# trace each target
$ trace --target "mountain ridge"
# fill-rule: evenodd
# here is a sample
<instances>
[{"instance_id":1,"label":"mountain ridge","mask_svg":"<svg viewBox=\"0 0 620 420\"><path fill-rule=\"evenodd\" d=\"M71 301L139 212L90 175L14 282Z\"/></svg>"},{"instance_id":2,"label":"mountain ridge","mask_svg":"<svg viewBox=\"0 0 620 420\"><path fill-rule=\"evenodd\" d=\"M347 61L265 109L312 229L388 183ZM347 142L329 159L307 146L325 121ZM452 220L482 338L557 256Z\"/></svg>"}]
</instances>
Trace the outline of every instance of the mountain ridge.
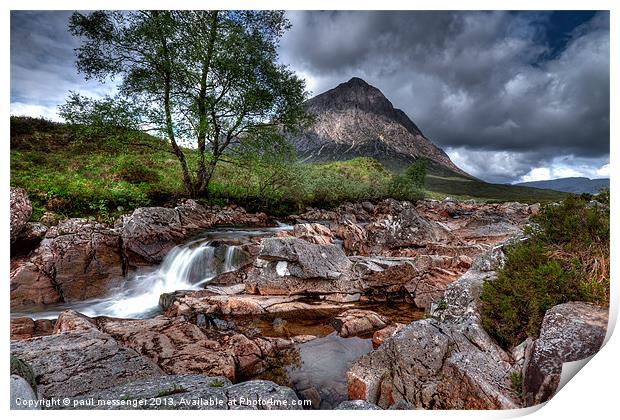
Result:
<instances>
[{"instance_id":1,"label":"mountain ridge","mask_svg":"<svg viewBox=\"0 0 620 420\"><path fill-rule=\"evenodd\" d=\"M443 170L469 178L474 178L454 164L446 153L427 138L405 112L395 107L379 89L369 84L359 77L354 77L347 81L304 102L305 110L315 116L315 122L300 134L290 139L301 159L308 161L321 161L344 160L362 156L372 157L389 167L404 167L421 157L431 163L431 171Z\"/></svg>"},{"instance_id":2,"label":"mountain ridge","mask_svg":"<svg viewBox=\"0 0 620 420\"><path fill-rule=\"evenodd\" d=\"M592 179L585 177L568 177L564 178L559 178L551 180L534 181L512 184L515 185L538 188L549 189L557 191L580 194L583 193L595 194L606 188L609 188L610 184L609 178L598 178Z\"/></svg>"}]
</instances>

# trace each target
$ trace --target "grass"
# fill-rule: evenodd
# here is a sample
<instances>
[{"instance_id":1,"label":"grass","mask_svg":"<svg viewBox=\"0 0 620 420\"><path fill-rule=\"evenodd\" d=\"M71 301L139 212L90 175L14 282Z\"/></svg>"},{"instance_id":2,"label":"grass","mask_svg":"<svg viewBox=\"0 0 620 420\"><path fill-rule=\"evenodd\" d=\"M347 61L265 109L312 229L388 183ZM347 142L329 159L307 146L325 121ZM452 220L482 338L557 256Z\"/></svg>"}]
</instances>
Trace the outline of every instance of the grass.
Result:
<instances>
[{"instance_id":1,"label":"grass","mask_svg":"<svg viewBox=\"0 0 620 420\"><path fill-rule=\"evenodd\" d=\"M11 117L11 185L26 189L33 205L33 220L38 220L46 210L54 212L62 217L93 217L108 223L120 215L141 206L174 205L184 196L179 164L166 142L143 133L122 131L99 133L88 130L72 130L65 125L29 117ZM432 167L426 178L426 191L402 181L404 176L389 171L375 160L362 157L340 162L318 163L304 163L271 157L268 162L238 161L233 164L228 158L219 163L211 184L208 196L197 199L213 204L237 203L250 211L265 211L277 217L302 212L308 206L327 208L336 206L346 201L374 201L389 197L412 200L428 197L442 199L446 197L506 201L544 202L561 200L566 194L532 188L489 184L459 177ZM186 155L190 167L195 167L197 154L187 148Z\"/></svg>"},{"instance_id":2,"label":"grass","mask_svg":"<svg viewBox=\"0 0 620 420\"><path fill-rule=\"evenodd\" d=\"M561 201L570 194L550 190L503 184L493 184L457 176L440 176L428 174L426 178L425 188L432 193L434 197L440 199L448 196L458 199L480 199L484 201L514 201L526 203L533 203L537 202L544 203Z\"/></svg>"}]
</instances>

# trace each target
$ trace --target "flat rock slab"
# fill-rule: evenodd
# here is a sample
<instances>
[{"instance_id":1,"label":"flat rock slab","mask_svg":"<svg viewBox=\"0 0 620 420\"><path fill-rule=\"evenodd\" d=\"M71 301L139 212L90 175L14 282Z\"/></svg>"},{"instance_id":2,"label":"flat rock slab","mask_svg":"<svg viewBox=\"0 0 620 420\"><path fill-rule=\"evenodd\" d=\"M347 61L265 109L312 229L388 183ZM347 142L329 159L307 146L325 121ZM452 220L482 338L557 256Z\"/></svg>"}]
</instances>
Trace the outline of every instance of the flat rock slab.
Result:
<instances>
[{"instance_id":1,"label":"flat rock slab","mask_svg":"<svg viewBox=\"0 0 620 420\"><path fill-rule=\"evenodd\" d=\"M133 350L121 346L109 335L95 330L85 332L72 332L11 342L11 354L27 362L32 368L37 378L39 396L44 398L61 397L74 397L88 393L94 390L108 387L149 376L162 375L163 371L150 361Z\"/></svg>"},{"instance_id":2,"label":"flat rock slab","mask_svg":"<svg viewBox=\"0 0 620 420\"><path fill-rule=\"evenodd\" d=\"M303 405L292 389L278 385L272 382L259 380L244 382L234 386L228 379L221 377L212 377L201 375L164 375L136 381L84 395L77 399L71 401L71 405L59 407L66 409L103 409L122 410L135 409L216 410L239 409L302 409Z\"/></svg>"}]
</instances>

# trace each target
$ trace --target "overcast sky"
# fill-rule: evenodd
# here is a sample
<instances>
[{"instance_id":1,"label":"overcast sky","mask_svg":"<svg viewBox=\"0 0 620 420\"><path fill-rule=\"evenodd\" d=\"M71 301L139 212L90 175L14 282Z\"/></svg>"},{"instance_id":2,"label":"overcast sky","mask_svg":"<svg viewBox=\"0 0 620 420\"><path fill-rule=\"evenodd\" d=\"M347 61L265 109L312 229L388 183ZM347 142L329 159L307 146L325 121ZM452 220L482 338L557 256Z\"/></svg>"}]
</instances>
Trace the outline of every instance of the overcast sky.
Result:
<instances>
[{"instance_id":1,"label":"overcast sky","mask_svg":"<svg viewBox=\"0 0 620 420\"><path fill-rule=\"evenodd\" d=\"M304 77L312 94L321 93L354 76L360 77L381 90L395 106L402 109L434 143L443 148L457 165L471 174L491 182L514 182L557 178L570 176L609 177L609 14L603 12L289 12L292 27L280 44L280 59ZM73 49L80 43L67 32L68 12L11 12L11 114L57 118L57 106L65 101L69 90L98 97L114 88L93 81L86 82L77 74Z\"/></svg>"}]
</instances>

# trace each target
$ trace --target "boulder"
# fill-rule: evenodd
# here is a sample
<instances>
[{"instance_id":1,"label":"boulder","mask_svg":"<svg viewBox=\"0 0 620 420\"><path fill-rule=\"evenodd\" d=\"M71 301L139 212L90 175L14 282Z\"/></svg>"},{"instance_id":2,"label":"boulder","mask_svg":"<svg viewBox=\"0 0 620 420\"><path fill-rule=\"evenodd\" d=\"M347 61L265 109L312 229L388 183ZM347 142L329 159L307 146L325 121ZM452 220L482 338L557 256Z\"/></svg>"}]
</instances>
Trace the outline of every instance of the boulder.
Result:
<instances>
[{"instance_id":1,"label":"boulder","mask_svg":"<svg viewBox=\"0 0 620 420\"><path fill-rule=\"evenodd\" d=\"M559 383L563 363L581 360L596 354L602 345L606 334L608 319L608 309L581 302L571 302L558 305L548 310L544 317L539 337L534 342L530 357L526 357L524 369L523 393L526 405L534 405L542 403L548 400L554 395Z\"/></svg>"},{"instance_id":2,"label":"boulder","mask_svg":"<svg viewBox=\"0 0 620 420\"><path fill-rule=\"evenodd\" d=\"M30 261L18 263L16 268L12 269L10 273L10 302L11 308L24 308L37 305L46 305L56 303L62 300L59 288L56 287L48 274L42 271L42 268ZM37 261L40 262L40 257L37 257Z\"/></svg>"},{"instance_id":3,"label":"boulder","mask_svg":"<svg viewBox=\"0 0 620 420\"><path fill-rule=\"evenodd\" d=\"M268 226L267 216L263 213L255 214L249 214L239 207L228 207L224 208L214 207L205 207L192 200L187 200L175 208L155 207L137 208L132 214L124 216L115 223L122 235L123 250L128 262L132 266L141 266L160 263L169 251L193 232L219 225L243 225Z\"/></svg>"},{"instance_id":4,"label":"boulder","mask_svg":"<svg viewBox=\"0 0 620 420\"><path fill-rule=\"evenodd\" d=\"M109 335L96 330L86 332L71 332L11 342L11 355L29 363L36 375L38 387L37 392L40 398L67 397L74 397L104 388L146 377L164 374L161 369L135 351L122 346Z\"/></svg>"},{"instance_id":5,"label":"boulder","mask_svg":"<svg viewBox=\"0 0 620 420\"><path fill-rule=\"evenodd\" d=\"M28 381L20 376L11 374L10 377L10 410L31 410L40 409L40 407L33 404L37 399L37 396Z\"/></svg>"},{"instance_id":6,"label":"boulder","mask_svg":"<svg viewBox=\"0 0 620 420\"><path fill-rule=\"evenodd\" d=\"M335 235L343 240L343 248L348 255L367 255L369 247L368 242L368 236L367 232L363 227L356 223L356 220L354 216L345 215L335 226Z\"/></svg>"},{"instance_id":7,"label":"boulder","mask_svg":"<svg viewBox=\"0 0 620 420\"><path fill-rule=\"evenodd\" d=\"M123 251L132 265L139 266L159 263L171 249L185 238L186 232L182 225L179 213L176 209L160 207L149 207L147 208L137 208L130 216L123 216L121 226L122 243Z\"/></svg>"},{"instance_id":8,"label":"boulder","mask_svg":"<svg viewBox=\"0 0 620 420\"><path fill-rule=\"evenodd\" d=\"M327 245L335 243L333 237L331 230L327 226L317 223L303 223L294 225L292 235L297 238L303 239L311 243L322 245Z\"/></svg>"},{"instance_id":9,"label":"boulder","mask_svg":"<svg viewBox=\"0 0 620 420\"><path fill-rule=\"evenodd\" d=\"M25 190L21 188L10 187L10 236L11 242L15 241L26 225L32 214L32 207Z\"/></svg>"},{"instance_id":10,"label":"boulder","mask_svg":"<svg viewBox=\"0 0 620 420\"><path fill-rule=\"evenodd\" d=\"M45 226L50 227L55 226L59 223L60 219L61 219L59 215L55 213L50 211L45 211L47 212L44 212L39 221Z\"/></svg>"},{"instance_id":11,"label":"boulder","mask_svg":"<svg viewBox=\"0 0 620 420\"><path fill-rule=\"evenodd\" d=\"M99 319L99 328L125 346L134 350L146 357L168 374L202 374L210 376L222 376L235 381L236 369L235 361L232 353L225 344L211 339L204 334L198 326L184 321L180 318L171 319L161 316L152 319L136 320L125 320Z\"/></svg>"},{"instance_id":12,"label":"boulder","mask_svg":"<svg viewBox=\"0 0 620 420\"><path fill-rule=\"evenodd\" d=\"M239 294L235 295L226 295L214 294L207 290L205 291L194 291L165 294L160 297L160 305L168 317L182 316L191 318L200 314L208 316L242 316L268 314L283 316L294 316L299 315L310 318L321 318L340 312L347 307L346 303L330 302L316 302L310 303L302 301L300 296L270 296Z\"/></svg>"},{"instance_id":13,"label":"boulder","mask_svg":"<svg viewBox=\"0 0 620 420\"><path fill-rule=\"evenodd\" d=\"M262 248L258 256L262 260L275 263L275 271L278 276L292 276L302 279L323 279L328 280L339 279L349 270L351 263L341 249L334 245L322 245L312 244L296 238L265 238L262 243Z\"/></svg>"},{"instance_id":14,"label":"boulder","mask_svg":"<svg viewBox=\"0 0 620 420\"><path fill-rule=\"evenodd\" d=\"M512 370L511 357L492 340L480 325L478 309L480 292L485 281L493 281L495 272L473 269L473 266L459 279L447 287L440 310L431 311L429 318L411 323L385 340L380 347L356 361L347 373L350 399L362 399L385 408L398 404L410 404L418 408L461 409L495 409L518 408L518 403L508 379ZM478 266L483 267L492 264L479 262ZM478 258L490 258L487 254Z\"/></svg>"},{"instance_id":15,"label":"boulder","mask_svg":"<svg viewBox=\"0 0 620 420\"><path fill-rule=\"evenodd\" d=\"M361 336L368 335L387 326L389 320L373 311L357 309L349 309L332 319L331 324L339 335L345 338L355 336Z\"/></svg>"},{"instance_id":16,"label":"boulder","mask_svg":"<svg viewBox=\"0 0 620 420\"><path fill-rule=\"evenodd\" d=\"M109 289L122 283L124 272L124 262L121 254L119 233L105 225L85 219L70 219L61 221L57 226L48 229L44 239L26 263L16 268L11 274L11 307L26 306L30 304L46 304L62 301L66 302L83 300L104 295Z\"/></svg>"},{"instance_id":17,"label":"boulder","mask_svg":"<svg viewBox=\"0 0 620 420\"><path fill-rule=\"evenodd\" d=\"M371 243L371 249L383 248L394 249L409 247L425 247L428 243L437 242L442 237L441 230L419 215L411 203L404 202L395 213L391 213L384 219L371 223L366 227L369 245Z\"/></svg>"},{"instance_id":18,"label":"boulder","mask_svg":"<svg viewBox=\"0 0 620 420\"><path fill-rule=\"evenodd\" d=\"M374 350L375 349L379 348L386 340L394 335L405 327L405 325L400 323L394 323L381 329L374 332L372 338L372 342Z\"/></svg>"},{"instance_id":19,"label":"boulder","mask_svg":"<svg viewBox=\"0 0 620 420\"><path fill-rule=\"evenodd\" d=\"M16 253L14 252L25 254L35 248L44 237L48 229L48 227L41 223L35 222L27 222L15 239L12 248L12 254Z\"/></svg>"}]
</instances>

